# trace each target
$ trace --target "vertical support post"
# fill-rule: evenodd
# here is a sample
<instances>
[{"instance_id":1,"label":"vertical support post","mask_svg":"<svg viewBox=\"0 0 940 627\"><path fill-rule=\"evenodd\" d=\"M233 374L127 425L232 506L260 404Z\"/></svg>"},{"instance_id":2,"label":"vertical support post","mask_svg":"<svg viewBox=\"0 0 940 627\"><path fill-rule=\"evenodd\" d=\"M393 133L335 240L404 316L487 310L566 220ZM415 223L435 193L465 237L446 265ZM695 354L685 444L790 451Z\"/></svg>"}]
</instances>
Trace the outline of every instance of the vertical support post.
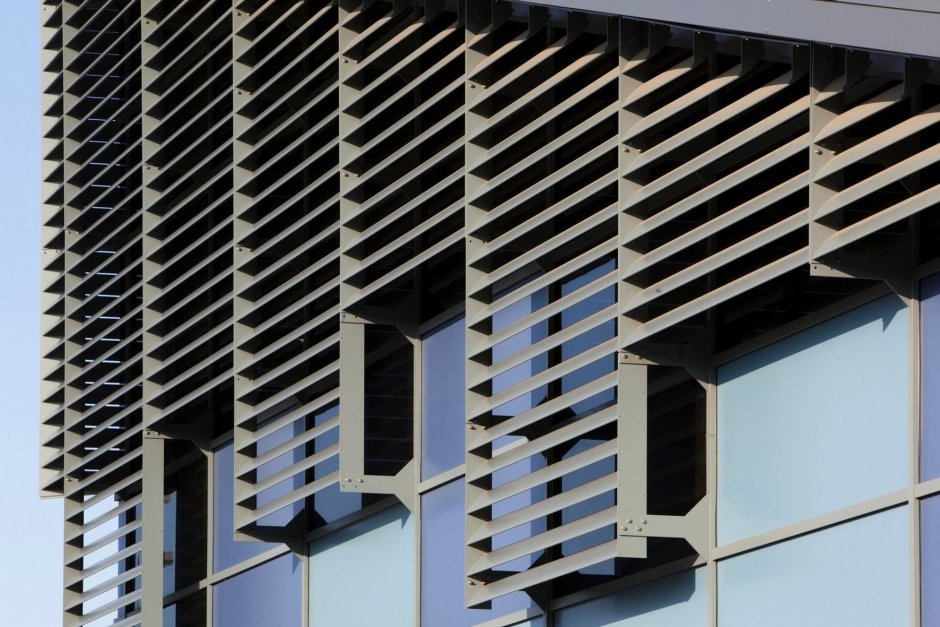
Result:
<instances>
[{"instance_id":1,"label":"vertical support post","mask_svg":"<svg viewBox=\"0 0 940 627\"><path fill-rule=\"evenodd\" d=\"M150 113L157 104L159 71L150 65L160 49L153 37L159 25L154 15L158 0L141 0L141 132L142 204L141 209L143 322L142 327L142 377L143 383L142 406L143 434L142 505L141 593L141 617L143 625L162 624L163 617L164 479L164 439L149 428L159 420L162 412L148 401L160 393L161 386L148 377L159 365L159 361L150 354L162 341L154 331L161 318L160 314L151 307L161 292L152 282L159 269L159 264L151 258L159 245L159 240L151 234L160 221L160 217L150 209L158 202L160 194L152 184L160 169L152 162L159 146L153 135L159 121Z\"/></svg>"},{"instance_id":2,"label":"vertical support post","mask_svg":"<svg viewBox=\"0 0 940 627\"><path fill-rule=\"evenodd\" d=\"M921 627L922 623L921 609L923 596L921 570L921 523L920 501L916 495L916 487L920 480L920 464L921 436L920 432L921 410L921 339L922 329L920 304L921 300L920 281L912 274L910 290L911 298L905 299L909 308L910 329L909 333L910 351L910 383L909 446L910 472L908 498L910 558L911 604L912 627Z\"/></svg>"},{"instance_id":3,"label":"vertical support post","mask_svg":"<svg viewBox=\"0 0 940 627\"><path fill-rule=\"evenodd\" d=\"M76 14L76 6L69 2L62 2L62 44L63 142L64 146L63 175L63 297L63 390L64 432L63 436L64 514L64 626L79 625L83 606L81 599L84 585L82 574L83 560L82 554L84 516L83 499L77 467L80 463L80 457L72 452L79 446L81 438L76 428L82 413L73 407L79 392L72 384L82 369L74 363L80 347L72 339L80 325L72 316L81 302L72 295L79 282L72 270L81 258L74 250L77 235L70 227L80 213L73 203L77 190L69 181L75 174L78 167L68 159L77 147L76 142L67 138L74 131L75 121L68 113L76 104L77 98L69 92L79 77L67 69L75 61L76 53L69 47L77 34L77 28L70 24Z\"/></svg>"},{"instance_id":4,"label":"vertical support post","mask_svg":"<svg viewBox=\"0 0 940 627\"><path fill-rule=\"evenodd\" d=\"M243 478L240 469L250 464L252 458L246 451L245 441L251 438L253 430L245 425L251 414L251 406L240 400L251 385L251 381L240 373L251 357L241 346L250 335L251 329L239 321L250 309L250 302L245 298L243 289L251 284L251 276L243 269L252 257L252 252L245 240L251 233L252 224L243 217L253 200L244 186L252 174L243 164L252 151L251 139L245 136L251 121L245 108L251 100L251 94L243 83L251 71L244 58L252 44L245 28L252 16L238 8L238 0L233 0L232 13L232 44L233 75L232 90L233 178L233 329L234 417L233 453L234 463L234 527L237 531L247 525L255 499L245 499L253 490L253 481ZM251 540L249 536L241 535L242 539Z\"/></svg>"},{"instance_id":5,"label":"vertical support post","mask_svg":"<svg viewBox=\"0 0 940 627\"><path fill-rule=\"evenodd\" d=\"M649 60L657 50L653 45L664 40L661 32L646 24L621 18L619 33L619 61L618 90L620 106L618 112L618 253L617 264L619 279L617 285L617 301L619 309L617 320L618 346L622 351L631 332L638 326L638 322L625 315L624 306L640 288L625 281L626 269L640 257L640 253L626 246L629 233L642 219L630 212L630 198L643 184L624 175L638 155L640 148L631 143L631 127L642 118L642 112L622 104L643 82ZM617 490L618 530L623 531L643 526L635 516L646 513L647 427L647 366L627 363L622 352L618 361L617 418ZM618 531L617 550L618 556L641 558L646 556L647 542L645 538L624 536Z\"/></svg>"},{"instance_id":6,"label":"vertical support post","mask_svg":"<svg viewBox=\"0 0 940 627\"><path fill-rule=\"evenodd\" d=\"M339 477L341 489L347 483L353 483L353 478L362 474L363 470L357 462L364 458L364 426L362 420L356 420L364 414L364 323L356 320L347 314L341 314L340 332L340 398Z\"/></svg>"},{"instance_id":7,"label":"vertical support post","mask_svg":"<svg viewBox=\"0 0 940 627\"><path fill-rule=\"evenodd\" d=\"M164 591L163 586L164 512L164 438L153 431L145 430L143 439L142 500L142 552L141 556L142 574L141 620L143 625L162 624Z\"/></svg>"},{"instance_id":8,"label":"vertical support post","mask_svg":"<svg viewBox=\"0 0 940 627\"><path fill-rule=\"evenodd\" d=\"M647 443L647 366L629 363L622 357L618 361L618 407L617 430L618 453L617 474L617 514L619 531L617 538L618 557L645 558L647 554L647 541L645 537L627 536L623 532L642 533L646 524L647 500Z\"/></svg>"},{"instance_id":9,"label":"vertical support post","mask_svg":"<svg viewBox=\"0 0 940 627\"><path fill-rule=\"evenodd\" d=\"M357 61L349 55L349 46L357 37L356 24L362 18L356 15L367 0L340 0L338 4L339 8L339 52L338 59L339 101L338 105L339 135L340 214L339 218L340 244L340 309L345 310L348 303L352 301L358 292L357 288L346 281L352 272L355 265L355 259L345 252L358 238L358 233L348 221L355 212L359 204L348 196L355 183L354 174L347 170L347 164L359 153L359 148L350 141L349 137L356 124L355 117L346 108L355 98L357 91L348 81L354 70Z\"/></svg>"},{"instance_id":10,"label":"vertical support post","mask_svg":"<svg viewBox=\"0 0 940 627\"><path fill-rule=\"evenodd\" d=\"M486 303L476 292L475 288L485 276L485 272L473 263L486 243L474 234L474 227L486 213L485 209L473 205L471 200L486 182L482 177L474 173L472 167L486 152L485 148L474 143L471 138L487 119L487 111L482 107L474 106L474 102L484 90L486 77L477 73L476 68L486 60L485 42L478 41L470 45L478 34L495 27L491 18L496 8L487 0L468 0L466 5L465 94L465 176L464 180L465 206L464 216L466 256L466 355L476 354L486 341L488 330L475 323L485 309ZM486 460L476 449L481 433L469 419L487 400L487 392L473 387L472 382L482 378L486 365L467 358L465 372L466 397L465 404L465 464L466 476L472 476ZM470 540L486 522L482 519L465 515L465 569L485 555L485 551L471 545ZM487 487L466 481L465 490L465 511L473 510L473 504L485 494ZM465 601L468 607L474 605L475 594L484 582L468 577L465 588Z\"/></svg>"}]
</instances>

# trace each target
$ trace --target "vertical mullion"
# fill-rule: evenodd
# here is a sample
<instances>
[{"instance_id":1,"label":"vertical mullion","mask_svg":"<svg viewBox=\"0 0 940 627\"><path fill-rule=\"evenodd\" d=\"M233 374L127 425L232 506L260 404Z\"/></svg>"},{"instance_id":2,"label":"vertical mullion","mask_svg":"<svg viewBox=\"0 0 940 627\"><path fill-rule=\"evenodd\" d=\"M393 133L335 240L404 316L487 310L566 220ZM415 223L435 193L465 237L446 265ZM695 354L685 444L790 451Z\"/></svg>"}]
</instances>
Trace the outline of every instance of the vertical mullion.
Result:
<instances>
[{"instance_id":1,"label":"vertical mullion","mask_svg":"<svg viewBox=\"0 0 940 627\"><path fill-rule=\"evenodd\" d=\"M466 256L468 262L465 269L466 293L465 299L466 319L466 355L476 354L486 342L486 331L472 324L485 308L486 302L473 296L473 289L485 278L486 272L468 263L477 256L484 246L484 242L471 234L476 223L485 217L487 211L471 204L470 200L485 183L483 178L472 173L471 166L485 154L486 149L469 141L473 134L488 118L485 114L473 110L471 104L481 89L473 81L473 70L486 59L486 53L469 45L475 35L490 25L485 18L493 9L491 0L468 0L466 7L465 54L465 72L467 79L464 89L465 114L464 177L465 211L464 215ZM475 407L486 402L486 393L474 389L472 382L478 380L485 372L485 366L474 360L466 359L465 379L466 391L465 417L473 416ZM486 460L476 452L476 444L482 432L467 421L465 435L465 470L467 478L473 475ZM485 555L486 551L472 546L469 540L486 521L465 514L465 569ZM465 480L465 511L470 511L472 504L485 494L487 487L473 484ZM467 577L464 599L468 606L473 604L474 597L482 582Z\"/></svg>"},{"instance_id":2,"label":"vertical mullion","mask_svg":"<svg viewBox=\"0 0 940 627\"><path fill-rule=\"evenodd\" d=\"M910 323L909 337L910 345L910 368L909 449L910 473L908 501L909 505L910 562L911 612L913 627L922 626L921 551L920 501L916 496L916 487L920 480L920 450L921 446L920 429L921 415L921 309L920 282L915 275L911 278L910 299L905 299L909 307Z\"/></svg>"},{"instance_id":3,"label":"vertical mullion","mask_svg":"<svg viewBox=\"0 0 940 627\"><path fill-rule=\"evenodd\" d=\"M618 310L617 321L618 346L617 433L617 487L616 496L618 529L624 531L639 525L637 516L646 514L647 498L647 366L630 363L622 351L625 342L635 324ZM637 288L626 283L625 270L639 257L638 253L629 250L623 245L629 232L639 222L639 218L629 215L626 210L630 195L642 186L625 178L624 173L637 154L626 142L627 134L632 125L639 121L641 115L621 105L618 110L618 192L617 301L618 305L628 302ZM642 46L646 25L621 18L619 31L618 102L622 102L643 82L628 73L628 65L635 56L644 54ZM646 538L624 536L617 532L617 552L620 557L645 558L647 549Z\"/></svg>"},{"instance_id":4,"label":"vertical mullion","mask_svg":"<svg viewBox=\"0 0 940 627\"><path fill-rule=\"evenodd\" d=\"M242 452L242 442L251 435L251 428L244 424L251 416L251 407L239 398L251 387L248 378L239 374L250 358L248 352L240 349L239 344L251 334L250 328L239 321L250 309L248 301L242 294L241 290L251 284L251 276L242 268L251 258L253 253L241 242L251 234L251 224L240 215L249 208L252 200L247 191L243 192L239 189L251 176L249 170L239 164L252 152L248 139L242 139L241 135L250 125L247 112L241 112L251 96L240 85L250 73L250 66L238 60L246 53L252 44L248 38L250 34L241 30L250 18L248 14L238 9L238 0L233 0L232 13L232 51L233 79L231 89L232 104L233 188L233 358L234 392L233 397L234 425L233 443L234 475L234 526L236 530L243 528L250 517L252 508L241 504L249 494L253 497L248 501L253 505L257 497L251 480L240 479L240 469L251 462L251 457Z\"/></svg>"}]
</instances>

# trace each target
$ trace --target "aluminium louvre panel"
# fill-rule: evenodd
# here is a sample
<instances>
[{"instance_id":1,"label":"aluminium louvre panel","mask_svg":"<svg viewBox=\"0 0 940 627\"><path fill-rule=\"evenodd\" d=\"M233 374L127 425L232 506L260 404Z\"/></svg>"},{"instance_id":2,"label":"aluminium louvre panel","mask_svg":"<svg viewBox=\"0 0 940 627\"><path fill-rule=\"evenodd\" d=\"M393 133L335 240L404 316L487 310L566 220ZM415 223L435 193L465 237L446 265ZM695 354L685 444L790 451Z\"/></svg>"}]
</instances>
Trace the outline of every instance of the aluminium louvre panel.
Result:
<instances>
[{"instance_id":1,"label":"aluminium louvre panel","mask_svg":"<svg viewBox=\"0 0 940 627\"><path fill-rule=\"evenodd\" d=\"M232 398L232 144L231 135L232 113L232 3L223 1L166 3L149 0L143 22L143 54L144 232L144 338L146 377L144 386L145 424L165 431L199 429L196 439L208 440L205 413L215 414L215 420L231 414Z\"/></svg>"},{"instance_id":2,"label":"aluminium louvre panel","mask_svg":"<svg viewBox=\"0 0 940 627\"><path fill-rule=\"evenodd\" d=\"M663 331L670 332L723 301L805 264L808 194L809 99L807 86L809 46L769 43L743 38L717 40L714 35L638 25L644 32L639 42L623 52L620 171L622 210L620 221L620 340L623 347L632 347Z\"/></svg>"},{"instance_id":3,"label":"aluminium louvre panel","mask_svg":"<svg viewBox=\"0 0 940 627\"><path fill-rule=\"evenodd\" d=\"M140 97L140 4L136 2L64 2L61 6L62 143L58 148L63 164L60 215L64 253L60 290L62 378L65 520L65 625L82 625L105 619L128 625L139 624L143 556L140 531L143 445L142 406L142 264Z\"/></svg>"},{"instance_id":4,"label":"aluminium louvre panel","mask_svg":"<svg viewBox=\"0 0 940 627\"><path fill-rule=\"evenodd\" d=\"M551 13L542 8L478 2L468 6L466 187L467 287L467 453L466 462L467 604L484 605L494 598L602 563L616 555L615 459L617 446L615 307L617 206L617 22L573 12ZM593 490L573 489L586 472ZM530 530L523 540L510 529L522 525ZM529 471L520 477L512 471L521 465Z\"/></svg>"},{"instance_id":5,"label":"aluminium louvre panel","mask_svg":"<svg viewBox=\"0 0 940 627\"><path fill-rule=\"evenodd\" d=\"M235 433L236 529L251 533L257 527L284 527L307 503L316 511L321 493L338 491L338 440L339 354L339 11L333 3L297 1L287 2L239 3L234 17L235 307Z\"/></svg>"},{"instance_id":6,"label":"aluminium louvre panel","mask_svg":"<svg viewBox=\"0 0 940 627\"><path fill-rule=\"evenodd\" d=\"M381 351L370 351L377 326L366 332L362 324L394 325L395 330L383 340L409 347L418 326L462 301L463 230L464 60L463 14L458 2L435 0L416 2L340 2L339 96L340 246L340 305L343 315L340 348L341 377L350 378L373 367ZM340 486L347 492L394 493L410 508L414 499L410 418L401 416L397 404L391 415L366 415L372 405L364 385L344 384L341 388L340 473L345 480ZM386 371L375 378L382 385L398 385L412 376ZM411 392L388 387L380 393L408 406ZM382 361L387 369L404 369L410 358L396 351L397 359Z\"/></svg>"},{"instance_id":7,"label":"aluminium louvre panel","mask_svg":"<svg viewBox=\"0 0 940 627\"><path fill-rule=\"evenodd\" d=\"M462 253L462 155L464 124L462 89L464 84L462 17L455 3L437 0L417 2L340 2L340 11L340 251L341 309L357 313L364 307L382 307L390 310L410 306L407 301L414 290L428 288L438 277L416 275L438 261ZM406 322L417 325L421 320L406 312Z\"/></svg>"},{"instance_id":8,"label":"aluminium louvre panel","mask_svg":"<svg viewBox=\"0 0 940 627\"><path fill-rule=\"evenodd\" d=\"M66 275L65 262L69 253L65 250L64 159L63 114L63 49L62 2L47 0L42 4L42 80L43 134L42 143L43 161L42 208L42 278L41 405L40 489L44 495L59 495L63 493L64 470L65 394L65 326L64 319Z\"/></svg>"},{"instance_id":9,"label":"aluminium louvre panel","mask_svg":"<svg viewBox=\"0 0 940 627\"><path fill-rule=\"evenodd\" d=\"M940 67L932 60L819 47L815 49L812 118L812 164L810 252L815 271L869 274L874 268L849 261L854 253L882 258L874 275L900 270L905 273L914 261L914 245L905 237L910 219L936 212L938 186L934 184L940 156L940 100L936 86Z\"/></svg>"}]
</instances>

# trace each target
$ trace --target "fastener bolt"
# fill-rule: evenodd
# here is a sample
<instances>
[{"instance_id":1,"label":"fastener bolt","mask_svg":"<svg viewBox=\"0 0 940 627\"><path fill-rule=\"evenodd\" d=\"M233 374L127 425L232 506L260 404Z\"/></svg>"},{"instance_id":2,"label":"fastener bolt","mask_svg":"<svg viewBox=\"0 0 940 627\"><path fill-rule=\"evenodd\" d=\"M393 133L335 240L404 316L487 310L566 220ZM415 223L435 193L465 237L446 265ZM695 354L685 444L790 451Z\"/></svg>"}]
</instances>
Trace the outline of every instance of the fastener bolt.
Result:
<instances>
[{"instance_id":1,"label":"fastener bolt","mask_svg":"<svg viewBox=\"0 0 940 627\"><path fill-rule=\"evenodd\" d=\"M822 150L817 148L814 151L816 155L822 155Z\"/></svg>"},{"instance_id":2,"label":"fastener bolt","mask_svg":"<svg viewBox=\"0 0 940 627\"><path fill-rule=\"evenodd\" d=\"M638 532L640 532L642 531L642 527L637 526L636 528L635 526L635 530Z\"/></svg>"}]
</instances>

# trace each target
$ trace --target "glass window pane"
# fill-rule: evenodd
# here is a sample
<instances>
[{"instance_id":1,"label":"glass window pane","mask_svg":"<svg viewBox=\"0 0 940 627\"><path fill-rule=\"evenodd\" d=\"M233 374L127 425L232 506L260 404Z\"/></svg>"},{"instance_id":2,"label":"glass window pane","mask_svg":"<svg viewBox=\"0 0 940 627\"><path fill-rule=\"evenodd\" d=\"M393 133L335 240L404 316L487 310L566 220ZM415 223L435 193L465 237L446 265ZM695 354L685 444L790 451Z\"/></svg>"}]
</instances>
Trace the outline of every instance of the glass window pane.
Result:
<instances>
[{"instance_id":1,"label":"glass window pane","mask_svg":"<svg viewBox=\"0 0 940 627\"><path fill-rule=\"evenodd\" d=\"M332 523L362 508L363 495L350 492L340 492L338 481L322 489L314 495L315 512L322 520L324 524ZM339 441L339 429L338 425L329 429L314 440L314 450L317 454L332 448L335 452L314 467L314 480L324 479L339 471L338 445ZM330 421L335 421L339 414L339 406L335 405L315 415L315 425L318 427Z\"/></svg>"},{"instance_id":2,"label":"glass window pane","mask_svg":"<svg viewBox=\"0 0 940 627\"><path fill-rule=\"evenodd\" d=\"M907 507L899 507L718 562L719 624L723 627L831 627L835 626L878 627L910 624L909 522Z\"/></svg>"},{"instance_id":3,"label":"glass window pane","mask_svg":"<svg viewBox=\"0 0 940 627\"><path fill-rule=\"evenodd\" d=\"M560 610L555 613L555 627L704 627L708 624L707 577L705 567L682 572L591 601Z\"/></svg>"},{"instance_id":4,"label":"glass window pane","mask_svg":"<svg viewBox=\"0 0 940 627\"><path fill-rule=\"evenodd\" d=\"M416 539L413 518L404 506L395 506L310 543L309 578L309 595L310 627L327 627L381 625L385 627L413 627L415 620Z\"/></svg>"},{"instance_id":5,"label":"glass window pane","mask_svg":"<svg viewBox=\"0 0 940 627\"><path fill-rule=\"evenodd\" d=\"M609 457L569 473L562 477L562 491L566 492L616 472L614 457ZM615 495L612 490L565 508L561 510L562 524L569 524L615 506ZM616 536L616 529L614 524L591 531L561 544L562 555L572 555L614 540ZM568 459L604 443L602 440L580 439L562 457ZM609 560L579 570L582 574L601 575L613 575L615 571L615 560Z\"/></svg>"},{"instance_id":6,"label":"glass window pane","mask_svg":"<svg viewBox=\"0 0 940 627\"><path fill-rule=\"evenodd\" d=\"M616 299L615 287L611 286L603 289L579 301L561 313L561 328L569 328L584 319L599 312L614 303ZM616 323L613 318L565 342L561 346L562 360L568 360L613 338L616 334ZM609 354L569 374L563 376L561 382L561 392L565 393L603 377L616 369L616 354L612 350ZM561 285L561 296L564 297L615 271L615 260L611 260ZM615 402L615 390L611 388L571 406L571 410L576 414L580 415Z\"/></svg>"},{"instance_id":7,"label":"glass window pane","mask_svg":"<svg viewBox=\"0 0 940 627\"><path fill-rule=\"evenodd\" d=\"M921 577L922 623L925 627L930 626L940 625L940 496L935 496L921 501Z\"/></svg>"},{"instance_id":8,"label":"glass window pane","mask_svg":"<svg viewBox=\"0 0 940 627\"><path fill-rule=\"evenodd\" d=\"M921 458L921 481L940 477L940 274L925 279L921 285Z\"/></svg>"},{"instance_id":9,"label":"glass window pane","mask_svg":"<svg viewBox=\"0 0 940 627\"><path fill-rule=\"evenodd\" d=\"M541 289L494 313L492 317L492 325L494 334L546 306L547 302L547 290ZM518 352L547 337L548 325L543 321L525 329L496 344L492 349L492 360L494 364ZM493 394L497 394L545 370L547 366L547 356L543 353L494 376L492 382ZM508 401L493 410L493 416L515 416L538 405L546 396L546 387L542 386Z\"/></svg>"},{"instance_id":10,"label":"glass window pane","mask_svg":"<svg viewBox=\"0 0 940 627\"><path fill-rule=\"evenodd\" d=\"M303 432L303 423L301 419L290 423L261 438L257 445L257 453L259 457L286 443ZM259 483L286 470L303 459L303 448L298 447L281 454L260 466L257 471L257 479ZM304 478L301 472L276 483L259 493L256 504L259 508L289 494L293 491L302 487ZM287 526L294 517L301 511L303 506L301 502L295 502L258 520L258 525L280 527ZM267 422L259 425L259 429L265 426Z\"/></svg>"},{"instance_id":11,"label":"glass window pane","mask_svg":"<svg viewBox=\"0 0 940 627\"><path fill-rule=\"evenodd\" d=\"M908 312L900 300L890 295L718 368L718 413L718 540L724 544L857 503L905 487L908 476L909 357Z\"/></svg>"},{"instance_id":12,"label":"glass window pane","mask_svg":"<svg viewBox=\"0 0 940 627\"><path fill-rule=\"evenodd\" d=\"M235 541L234 533L234 445L230 442L215 450L213 458L214 480L213 506L214 510L213 526L214 532L213 541L214 571L219 571L234 565L276 546L276 544L250 541Z\"/></svg>"},{"instance_id":13,"label":"glass window pane","mask_svg":"<svg viewBox=\"0 0 940 627\"><path fill-rule=\"evenodd\" d=\"M529 506L546 498L547 490L545 483L521 492L510 497L493 503L491 507L492 520L496 521L503 517ZM492 488L497 488L545 467L546 461L544 455L539 454L513 463L492 473ZM544 532L547 527L546 518L540 517L529 523L516 526L495 534L492 538L492 549L496 550ZM544 554L540 551L493 567L495 571L506 571L519 572L527 569ZM526 438L519 436L503 436L494 440L493 447L497 451L513 444L526 442Z\"/></svg>"},{"instance_id":14,"label":"glass window pane","mask_svg":"<svg viewBox=\"0 0 940 627\"><path fill-rule=\"evenodd\" d=\"M213 601L213 624L217 627L257 627L263 625L283 627L302 627L302 563L294 554L287 554L258 566L215 585Z\"/></svg>"},{"instance_id":15,"label":"glass window pane","mask_svg":"<svg viewBox=\"0 0 940 627\"><path fill-rule=\"evenodd\" d=\"M422 478L427 479L464 463L465 399L465 366L464 359L466 340L464 317L461 316L426 335L422 341Z\"/></svg>"},{"instance_id":16,"label":"glass window pane","mask_svg":"<svg viewBox=\"0 0 940 627\"><path fill-rule=\"evenodd\" d=\"M422 495L421 602L421 615L422 625L434 626L467 627L531 606L529 596L519 592L494 600L490 610L464 608L464 597L466 579L464 573L464 546L465 542L464 511L465 493L463 480L456 480Z\"/></svg>"},{"instance_id":17,"label":"glass window pane","mask_svg":"<svg viewBox=\"0 0 940 627\"><path fill-rule=\"evenodd\" d=\"M368 475L394 476L413 458L414 380L414 345L396 326L381 324L366 324L364 328L364 348L365 352L363 402L364 472Z\"/></svg>"}]
</instances>

